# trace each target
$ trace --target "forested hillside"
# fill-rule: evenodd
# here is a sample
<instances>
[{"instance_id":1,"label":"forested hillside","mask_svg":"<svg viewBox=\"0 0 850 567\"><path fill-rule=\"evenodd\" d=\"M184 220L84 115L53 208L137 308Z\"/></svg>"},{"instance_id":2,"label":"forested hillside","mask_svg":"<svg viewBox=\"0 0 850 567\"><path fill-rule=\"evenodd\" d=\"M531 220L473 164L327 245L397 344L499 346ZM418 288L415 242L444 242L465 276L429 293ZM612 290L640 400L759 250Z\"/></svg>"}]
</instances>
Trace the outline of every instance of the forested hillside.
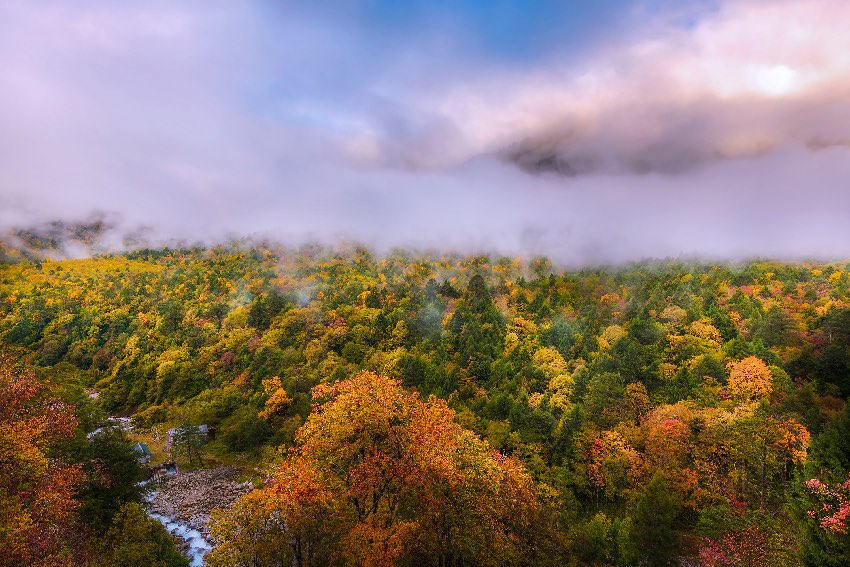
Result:
<instances>
[{"instance_id":1,"label":"forested hillside","mask_svg":"<svg viewBox=\"0 0 850 567\"><path fill-rule=\"evenodd\" d=\"M5 349L0 425L0 549L41 565L111 561L100 552L75 550L67 530L90 505L84 490L86 461L66 445L88 446L83 437L106 415L131 415L138 431L164 424L208 424L219 432L208 454L269 476L265 484L213 519L218 548L208 557L212 565L372 564L423 565L674 565L849 565L850 445L850 265L760 261L743 264L658 262L576 271L560 271L545 259L448 256L400 251L381 257L360 246L288 248L256 244L201 248L145 250L90 259L50 261L8 254L0 269L0 337ZM101 532L117 537L124 524L146 520L129 505L102 515ZM45 518L42 500L84 502L66 507L69 517ZM51 525L49 542L30 537L40 523Z\"/></svg>"}]
</instances>

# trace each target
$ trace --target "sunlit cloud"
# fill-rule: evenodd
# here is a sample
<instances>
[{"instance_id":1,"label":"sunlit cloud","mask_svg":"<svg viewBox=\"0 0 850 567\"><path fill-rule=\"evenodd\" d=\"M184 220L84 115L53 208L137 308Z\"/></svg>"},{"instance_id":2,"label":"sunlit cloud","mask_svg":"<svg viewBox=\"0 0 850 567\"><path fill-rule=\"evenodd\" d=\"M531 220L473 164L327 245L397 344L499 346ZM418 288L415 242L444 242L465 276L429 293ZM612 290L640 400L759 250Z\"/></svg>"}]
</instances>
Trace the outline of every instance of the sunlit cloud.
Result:
<instances>
[{"instance_id":1,"label":"sunlit cloud","mask_svg":"<svg viewBox=\"0 0 850 567\"><path fill-rule=\"evenodd\" d=\"M850 132L846 117L846 96L850 88L850 39L841 23L850 17L850 5L841 2L787 0L776 2L731 2L691 29L657 27L651 37L636 37L591 54L576 73L552 61L540 68L479 76L413 98L411 113L435 109L440 117L456 126L451 155L421 155L421 147L410 148L411 160L434 166L492 152L502 153L524 167L573 174L597 171L677 171L715 159L760 155L788 142L808 144L814 139L845 138Z\"/></svg>"}]
</instances>

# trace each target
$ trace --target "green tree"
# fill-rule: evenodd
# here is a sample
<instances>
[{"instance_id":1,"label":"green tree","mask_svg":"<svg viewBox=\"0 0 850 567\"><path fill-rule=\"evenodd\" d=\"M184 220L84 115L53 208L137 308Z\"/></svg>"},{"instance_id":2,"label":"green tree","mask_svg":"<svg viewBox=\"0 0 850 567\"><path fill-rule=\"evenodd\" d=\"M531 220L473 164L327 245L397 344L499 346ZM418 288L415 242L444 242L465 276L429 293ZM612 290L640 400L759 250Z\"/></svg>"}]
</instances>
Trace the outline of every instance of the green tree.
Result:
<instances>
[{"instance_id":1,"label":"green tree","mask_svg":"<svg viewBox=\"0 0 850 567\"><path fill-rule=\"evenodd\" d=\"M131 502L123 506L116 514L113 522L101 543L102 550L97 562L99 567L189 567L189 561L179 553L171 536L161 524L148 516L139 504Z\"/></svg>"},{"instance_id":2,"label":"green tree","mask_svg":"<svg viewBox=\"0 0 850 567\"><path fill-rule=\"evenodd\" d=\"M202 464L200 449L206 441L206 437L201 431L199 426L193 425L181 425L173 430L172 435L171 450L172 458L176 459L182 455L188 460L191 465L196 459L199 464Z\"/></svg>"},{"instance_id":3,"label":"green tree","mask_svg":"<svg viewBox=\"0 0 850 567\"><path fill-rule=\"evenodd\" d=\"M850 469L850 404L846 404L843 410L830 421L812 443L811 450L802 477L797 477L797 484L792 502L800 536L800 559L805 567L836 567L850 565L850 536L822 529L816 518L810 517L808 511L817 509L819 504L803 486L803 480L820 479L828 483L837 483L845 480Z\"/></svg>"},{"instance_id":4,"label":"green tree","mask_svg":"<svg viewBox=\"0 0 850 567\"><path fill-rule=\"evenodd\" d=\"M605 428L611 427L621 420L622 405L626 392L624 381L618 373L607 372L594 375L589 380L584 398L584 411L586 416L600 427Z\"/></svg>"},{"instance_id":5,"label":"green tree","mask_svg":"<svg viewBox=\"0 0 850 567\"><path fill-rule=\"evenodd\" d=\"M770 308L762 319L758 324L753 334L753 338L758 338L762 340L765 345L769 347L789 345L795 341L794 330L794 323L791 317L780 307L775 306Z\"/></svg>"},{"instance_id":6,"label":"green tree","mask_svg":"<svg viewBox=\"0 0 850 567\"><path fill-rule=\"evenodd\" d=\"M108 428L100 431L82 448L82 452L86 481L79 487L77 497L82 503L80 514L85 522L99 532L106 531L112 522L113 517L121 507L130 502L141 501L144 490L138 484L143 478L143 470L132 442L127 439L126 434L116 428Z\"/></svg>"},{"instance_id":7,"label":"green tree","mask_svg":"<svg viewBox=\"0 0 850 567\"><path fill-rule=\"evenodd\" d=\"M480 380L485 381L490 378L491 366L502 350L504 337L504 324L501 316L493 303L492 297L481 274L476 274L471 278L463 298L458 301L456 310L448 324L454 348L459 353L461 366L468 369L469 373Z\"/></svg>"},{"instance_id":8,"label":"green tree","mask_svg":"<svg viewBox=\"0 0 850 567\"><path fill-rule=\"evenodd\" d=\"M273 431L271 427L266 420L260 418L254 409L249 407L246 411L237 414L238 418L231 429L224 435L224 441L231 450L241 452L250 451L256 449L272 435Z\"/></svg>"},{"instance_id":9,"label":"green tree","mask_svg":"<svg viewBox=\"0 0 850 567\"><path fill-rule=\"evenodd\" d=\"M680 535L677 528L677 519L681 509L681 505L662 473L657 471L637 500L632 518L632 525L630 533L634 554L641 559L641 564L656 567L662 567L675 564L677 555L680 551Z\"/></svg>"}]
</instances>

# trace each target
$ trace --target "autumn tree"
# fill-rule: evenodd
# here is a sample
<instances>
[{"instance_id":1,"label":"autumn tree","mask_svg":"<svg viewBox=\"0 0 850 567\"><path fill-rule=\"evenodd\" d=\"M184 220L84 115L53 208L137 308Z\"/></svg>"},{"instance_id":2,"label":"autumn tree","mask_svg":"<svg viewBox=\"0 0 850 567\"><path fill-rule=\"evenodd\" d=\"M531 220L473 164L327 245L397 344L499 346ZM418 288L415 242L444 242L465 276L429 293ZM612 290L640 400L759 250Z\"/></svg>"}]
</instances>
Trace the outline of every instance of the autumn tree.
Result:
<instances>
[{"instance_id":1,"label":"autumn tree","mask_svg":"<svg viewBox=\"0 0 850 567\"><path fill-rule=\"evenodd\" d=\"M570 407L570 397L573 384L573 379L571 375L567 370L567 364L563 357L555 348L549 347L545 347L535 352L533 356L534 364L544 372L548 381L548 391L550 395L552 406L565 410Z\"/></svg>"},{"instance_id":2,"label":"autumn tree","mask_svg":"<svg viewBox=\"0 0 850 567\"><path fill-rule=\"evenodd\" d=\"M285 413L292 403L292 399L287 394L286 390L282 387L280 378L277 375L262 381L263 390L268 397L265 403L265 408L258 413L259 417L265 420L270 421L279 420Z\"/></svg>"},{"instance_id":3,"label":"autumn tree","mask_svg":"<svg viewBox=\"0 0 850 567\"><path fill-rule=\"evenodd\" d=\"M260 565L290 564L293 560L299 565L324 564L323 558L346 564L375 565L406 564L519 564L530 552L530 523L538 507L531 479L519 463L494 451L488 444L453 422L454 412L435 397L423 402L416 393L402 388L399 382L365 371L335 385L320 385L313 389L314 409L298 433L296 444L276 477L276 484L243 497L227 511L216 516L212 530L220 544L209 557L210 565L235 565L245 561Z\"/></svg>"},{"instance_id":4,"label":"autumn tree","mask_svg":"<svg viewBox=\"0 0 850 567\"><path fill-rule=\"evenodd\" d=\"M754 356L750 356L732 365L727 385L730 393L737 398L748 401L768 396L772 390L772 375L767 365L760 359Z\"/></svg>"},{"instance_id":5,"label":"autumn tree","mask_svg":"<svg viewBox=\"0 0 850 567\"><path fill-rule=\"evenodd\" d=\"M339 525L337 510L336 494L326 486L320 474L305 459L289 458L277 472L271 487L253 491L241 498L225 511L215 511L212 516L211 533L218 545L214 551L206 557L208 564L214 566L256 565L260 567L321 565L329 563L339 541Z\"/></svg>"},{"instance_id":6,"label":"autumn tree","mask_svg":"<svg viewBox=\"0 0 850 567\"><path fill-rule=\"evenodd\" d=\"M640 467L640 457L636 450L630 446L620 433L613 431L603 431L591 444L588 451L588 462L587 467L589 478L593 486L603 492L606 498L613 500L619 497L633 482Z\"/></svg>"},{"instance_id":7,"label":"autumn tree","mask_svg":"<svg viewBox=\"0 0 850 567\"><path fill-rule=\"evenodd\" d=\"M74 535L77 502L73 499L75 489L82 477L80 468L53 457L50 453L57 444L71 437L76 421L71 407L51 395L46 385L42 384L31 371L17 366L8 354L0 354L0 565L52 566L74 563L74 543L79 544L86 538Z\"/></svg>"},{"instance_id":8,"label":"autumn tree","mask_svg":"<svg viewBox=\"0 0 850 567\"><path fill-rule=\"evenodd\" d=\"M822 529L837 534L848 534L850 530L850 478L844 482L834 485L829 485L817 479L810 479L805 483L808 490L822 504L819 508L809 512L809 516L817 518Z\"/></svg>"},{"instance_id":9,"label":"autumn tree","mask_svg":"<svg viewBox=\"0 0 850 567\"><path fill-rule=\"evenodd\" d=\"M705 538L699 552L700 567L770 567L792 565L794 558L788 554L788 547L791 542L781 540L775 533L773 534L757 525L748 526L728 531L715 538Z\"/></svg>"},{"instance_id":10,"label":"autumn tree","mask_svg":"<svg viewBox=\"0 0 850 567\"><path fill-rule=\"evenodd\" d=\"M800 534L801 560L806 567L834 567L850 564L850 534L846 533L847 520L841 517L846 512L848 499L846 490L842 490L842 485L846 486L850 464L850 403L826 425L813 442L810 457L807 462L800 486L793 503L798 521L797 526ZM846 506L842 512L842 503Z\"/></svg>"}]
</instances>

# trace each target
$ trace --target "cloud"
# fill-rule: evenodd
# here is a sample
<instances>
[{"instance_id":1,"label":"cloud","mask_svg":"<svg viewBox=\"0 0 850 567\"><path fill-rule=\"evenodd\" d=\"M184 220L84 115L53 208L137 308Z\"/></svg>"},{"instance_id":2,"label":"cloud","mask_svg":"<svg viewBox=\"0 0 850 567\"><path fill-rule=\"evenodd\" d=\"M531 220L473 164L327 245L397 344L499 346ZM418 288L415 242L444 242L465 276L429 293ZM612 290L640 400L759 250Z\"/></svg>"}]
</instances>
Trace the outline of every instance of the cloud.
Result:
<instances>
[{"instance_id":1,"label":"cloud","mask_svg":"<svg viewBox=\"0 0 850 567\"><path fill-rule=\"evenodd\" d=\"M726 1L714 7L655 17L633 4L609 33L558 46L518 59L470 46L469 31L437 16L396 29L367 15L359 2L341 3L339 11L293 4L157 1L137 5L99 0L30 3L11 0L0 8L0 226L43 226L52 219L86 220L93 210L109 211L110 222L132 231L143 225L149 238L212 241L248 235L291 241L357 239L384 249L407 246L547 255L571 265L683 255L730 257L750 255L835 257L850 255L850 204L846 189L850 132L850 41L841 24L850 16L850 6L837 0Z\"/></svg>"},{"instance_id":2,"label":"cloud","mask_svg":"<svg viewBox=\"0 0 850 567\"><path fill-rule=\"evenodd\" d=\"M556 60L537 68L484 74L414 97L414 116L423 108L434 113L457 132L447 145L457 150L449 157L433 152L424 156L420 145L408 148L408 158L436 167L476 155L494 153L528 171L578 175L594 173L677 173L724 159L747 158L774 151L788 143L803 144L815 149L848 139L850 131L848 96L850 92L850 39L842 24L850 15L850 4L834 0L780 0L772 2L731 0L687 29L642 21L650 31L641 36L631 36L593 54L576 70L574 60L563 66Z\"/></svg>"}]
</instances>

